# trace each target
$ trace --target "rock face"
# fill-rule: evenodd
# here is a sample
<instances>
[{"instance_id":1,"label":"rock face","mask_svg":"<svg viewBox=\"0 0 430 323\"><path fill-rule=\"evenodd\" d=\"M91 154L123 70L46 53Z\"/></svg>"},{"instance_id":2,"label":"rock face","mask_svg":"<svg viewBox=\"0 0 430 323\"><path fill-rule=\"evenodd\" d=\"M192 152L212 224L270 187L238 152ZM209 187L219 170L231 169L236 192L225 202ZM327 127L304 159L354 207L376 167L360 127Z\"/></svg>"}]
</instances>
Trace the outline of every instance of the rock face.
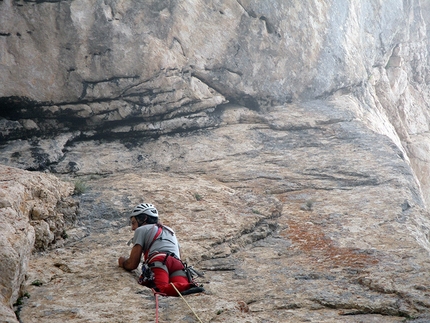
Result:
<instances>
[{"instance_id":1,"label":"rock face","mask_svg":"<svg viewBox=\"0 0 430 323\"><path fill-rule=\"evenodd\" d=\"M69 321L120 322L137 319L150 322L155 320L155 303L151 291L137 284L135 276L117 267L117 258L131 250L125 243L133 236L127 224L130 208L143 200L154 203L159 209L162 221L176 230L186 261L204 272L205 294L186 297L187 301L203 322L403 322L405 318L416 318L416 323L429 320L429 215L423 208L411 171L399 150L388 138L369 131L349 118L348 110L338 121L329 118L319 105L292 108L302 112L298 120L281 123L290 112L287 107L272 112L272 120L229 125L188 136L166 136L137 146L131 151L110 143L92 149L88 146L75 147L76 158L88 153L92 158L75 159L89 170L95 169L102 155L123 151L122 161L137 160L140 155L145 156L140 167L118 170L114 173L88 177L89 191L80 197L81 214L77 231L90 232L88 236L48 255L39 255L34 258L29 271L28 291L31 296L26 301L19 316L23 322L54 322ZM198 321L180 298L160 298L160 322ZM31 281L42 281L43 286L31 286ZM232 113L240 115L239 108Z\"/></svg>"},{"instance_id":2,"label":"rock face","mask_svg":"<svg viewBox=\"0 0 430 323\"><path fill-rule=\"evenodd\" d=\"M70 242L53 252L34 255L29 267L26 290L31 296L25 299L19 315L22 322L121 322L136 319L151 322L155 317L155 304L151 291L136 284L136 276L117 267L117 258L131 250L126 244L132 234L127 226L130 208L143 200L154 203L160 211L162 221L175 229L180 240L185 260L206 273L201 280L207 293L187 297L187 301L203 322L377 322L403 322L408 317L413 322L429 321L429 219L410 168L397 147L390 139L370 131L351 116L348 110L340 111L332 106L324 110L322 101L312 104L285 106L271 111L270 118L264 119L242 107L232 107L223 114L224 126L208 131L200 131L190 135L167 136L137 144L130 151L121 143L106 143L98 145L75 145L72 157L82 166L81 177L88 183L88 191L80 197L80 213L77 227L68 231ZM160 298L160 322L197 321L186 305L180 298ZM110 173L99 162L112 157ZM140 159L142 163L132 168L132 162Z\"/></svg>"},{"instance_id":3,"label":"rock face","mask_svg":"<svg viewBox=\"0 0 430 323\"><path fill-rule=\"evenodd\" d=\"M187 260L206 272L206 294L187 298L205 322L400 322L409 317L423 323L429 318L430 218L426 208L430 202L428 29L430 5L423 1L388 0L310 1L121 1L23 1L0 0L0 161L10 173L16 168L53 173L67 182L79 177L90 189L80 197L80 214L75 228L67 230L67 244L51 252L36 252L29 266L26 289L30 295L19 312L21 322L118 322L134 320L154 321L154 302L150 291L137 286L134 277L115 266L117 257L129 252L128 211L143 200L158 206L163 220L177 231ZM15 268L26 263L35 238L37 248L46 248L63 233L64 225L49 221L41 207L33 207L31 222L20 208L22 235ZM161 299L163 321L190 321L194 319L179 297ZM25 268L13 271L22 278L8 277L5 307L16 300ZM54 175L26 172L29 188L50 186ZM71 186L56 182L51 201L60 200Z\"/></svg>"},{"instance_id":4,"label":"rock face","mask_svg":"<svg viewBox=\"0 0 430 323\"><path fill-rule=\"evenodd\" d=\"M51 175L33 173L1 165L0 170L1 185L0 190L0 226L1 236L0 241L1 257L0 270L1 274L0 283L2 294L0 316L9 322L15 321L15 316L12 310L12 306L16 300L24 294L23 286L31 253L34 249L45 250L54 245L58 247L63 245L64 232L67 227L66 223L72 224L76 214L77 204L69 197L73 191L73 185L61 181L57 178Z\"/></svg>"},{"instance_id":5,"label":"rock face","mask_svg":"<svg viewBox=\"0 0 430 323\"><path fill-rule=\"evenodd\" d=\"M426 204L430 201L429 160L426 152L429 144L427 19L430 15L429 4L418 1L315 1L308 3L273 1L158 1L131 2L127 1L44 1L30 2L5 0L0 2L2 14L0 18L0 43L3 49L0 71L1 136L8 145L2 151L1 162L22 168L43 170L56 164L72 144L86 139L146 137L220 126L219 115L224 103L228 102L264 113L271 107L286 103L333 98L342 102L373 130L390 137L404 153L420 183ZM77 168L72 162L69 172Z\"/></svg>"}]
</instances>

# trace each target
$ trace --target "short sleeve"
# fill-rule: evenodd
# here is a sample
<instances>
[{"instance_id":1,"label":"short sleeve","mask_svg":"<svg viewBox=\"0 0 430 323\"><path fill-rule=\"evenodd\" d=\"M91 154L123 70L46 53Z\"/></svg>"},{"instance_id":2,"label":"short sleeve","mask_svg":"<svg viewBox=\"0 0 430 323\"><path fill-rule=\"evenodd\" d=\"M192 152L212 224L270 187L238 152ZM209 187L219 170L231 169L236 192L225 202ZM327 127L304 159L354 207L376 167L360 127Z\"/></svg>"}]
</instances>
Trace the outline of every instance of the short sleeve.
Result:
<instances>
[{"instance_id":1,"label":"short sleeve","mask_svg":"<svg viewBox=\"0 0 430 323\"><path fill-rule=\"evenodd\" d=\"M142 246L143 249L145 249L145 242L146 230L141 230L143 229L138 230L136 229L134 233L134 236L132 242L133 242L133 246L137 244L141 246Z\"/></svg>"}]
</instances>

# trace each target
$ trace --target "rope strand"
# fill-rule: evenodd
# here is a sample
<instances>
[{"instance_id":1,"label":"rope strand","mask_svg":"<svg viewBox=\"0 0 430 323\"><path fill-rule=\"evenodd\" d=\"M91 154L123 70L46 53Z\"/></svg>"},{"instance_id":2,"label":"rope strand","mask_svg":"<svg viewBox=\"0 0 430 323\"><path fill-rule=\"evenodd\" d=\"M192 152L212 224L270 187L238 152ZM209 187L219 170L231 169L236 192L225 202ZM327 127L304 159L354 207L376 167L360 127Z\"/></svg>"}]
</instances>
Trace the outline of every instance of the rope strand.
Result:
<instances>
[{"instance_id":1,"label":"rope strand","mask_svg":"<svg viewBox=\"0 0 430 323\"><path fill-rule=\"evenodd\" d=\"M155 304L156 308L155 315L155 323L156 323L160 322L158 320L158 307L159 309L158 302L158 295L162 295L165 296L165 294L157 292L153 289L151 287L151 291L152 290L155 297Z\"/></svg>"},{"instance_id":2,"label":"rope strand","mask_svg":"<svg viewBox=\"0 0 430 323\"><path fill-rule=\"evenodd\" d=\"M178 294L184 301L196 317L199 321L201 323L203 323L195 312L188 303L173 283L170 283Z\"/></svg>"}]
</instances>

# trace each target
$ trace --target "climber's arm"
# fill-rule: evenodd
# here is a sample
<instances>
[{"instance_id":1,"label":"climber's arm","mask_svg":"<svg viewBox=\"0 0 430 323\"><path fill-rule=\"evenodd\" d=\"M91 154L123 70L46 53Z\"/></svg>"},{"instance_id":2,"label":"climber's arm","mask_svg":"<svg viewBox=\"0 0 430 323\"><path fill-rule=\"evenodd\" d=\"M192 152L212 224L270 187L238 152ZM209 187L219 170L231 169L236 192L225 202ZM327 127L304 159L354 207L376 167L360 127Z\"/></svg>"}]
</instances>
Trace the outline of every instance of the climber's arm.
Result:
<instances>
[{"instance_id":1,"label":"climber's arm","mask_svg":"<svg viewBox=\"0 0 430 323\"><path fill-rule=\"evenodd\" d=\"M142 248L143 247L138 244L136 244L132 249L129 258L123 257L119 257L118 262L119 266L129 271L133 270L137 268L140 262L142 253Z\"/></svg>"}]
</instances>

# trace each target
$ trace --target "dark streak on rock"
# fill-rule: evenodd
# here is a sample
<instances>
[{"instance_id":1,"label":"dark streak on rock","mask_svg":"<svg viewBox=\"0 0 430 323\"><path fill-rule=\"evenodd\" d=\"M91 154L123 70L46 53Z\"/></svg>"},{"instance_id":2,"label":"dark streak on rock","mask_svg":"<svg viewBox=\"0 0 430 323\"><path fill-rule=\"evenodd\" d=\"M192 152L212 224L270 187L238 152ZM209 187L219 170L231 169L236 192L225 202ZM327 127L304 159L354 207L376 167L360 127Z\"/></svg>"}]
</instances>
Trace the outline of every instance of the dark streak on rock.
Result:
<instances>
[{"instance_id":1,"label":"dark streak on rock","mask_svg":"<svg viewBox=\"0 0 430 323\"><path fill-rule=\"evenodd\" d=\"M44 3L53 3L68 2L65 0L24 0L24 2L31 3L35 3L39 4Z\"/></svg>"}]
</instances>

